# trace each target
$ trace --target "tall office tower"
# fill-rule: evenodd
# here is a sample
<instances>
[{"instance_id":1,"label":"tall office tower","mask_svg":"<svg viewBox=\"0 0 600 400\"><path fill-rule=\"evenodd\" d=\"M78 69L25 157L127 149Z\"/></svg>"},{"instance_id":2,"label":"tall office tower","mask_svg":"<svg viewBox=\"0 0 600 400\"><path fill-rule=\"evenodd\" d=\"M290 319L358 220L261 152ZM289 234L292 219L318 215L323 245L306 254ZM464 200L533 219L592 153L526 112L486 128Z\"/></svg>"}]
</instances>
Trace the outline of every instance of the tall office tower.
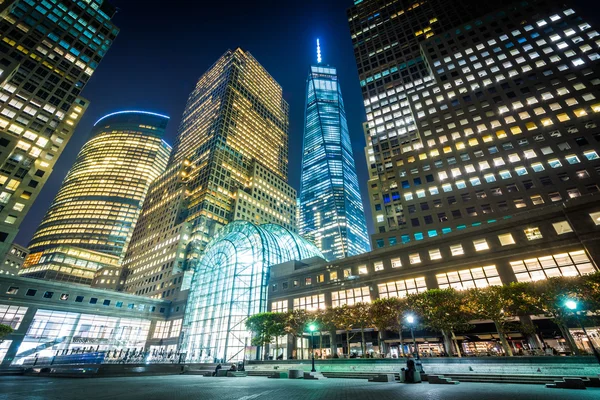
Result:
<instances>
[{"instance_id":1,"label":"tall office tower","mask_svg":"<svg viewBox=\"0 0 600 400\"><path fill-rule=\"evenodd\" d=\"M182 282L180 274L187 264L193 263L219 228L236 219L244 219L256 223L276 223L294 230L296 209L295 192L287 183L288 135L288 104L283 100L281 87L249 52L239 49L229 50L200 78L189 98L183 116L169 166L170 172L166 173L151 191L153 200L145 205L124 264L124 290L157 298L174 298ZM182 193L174 203L165 200L173 190ZM165 206L164 217L156 210Z\"/></svg>"},{"instance_id":2,"label":"tall office tower","mask_svg":"<svg viewBox=\"0 0 600 400\"><path fill-rule=\"evenodd\" d=\"M485 2L474 0L427 0L419 2L375 0L355 0L354 5L347 12L367 118L365 128L367 165L369 169L368 190L375 230L378 234L406 228L405 210L396 202L397 196L392 199L391 192L398 192L399 171L405 168L396 164L395 157L421 145L416 125L407 101L415 87L423 83L423 79L429 75L419 44L435 35L443 33L460 24L470 20L510 1Z\"/></svg>"},{"instance_id":3,"label":"tall office tower","mask_svg":"<svg viewBox=\"0 0 600 400\"><path fill-rule=\"evenodd\" d=\"M573 198L597 194L599 189L598 116L600 105L598 48L600 36L578 13L562 5L540 1L520 4L478 18L422 43L423 60L429 72L403 100L415 119L418 145L391 156L380 198L372 198L375 207L398 206L403 212L401 230L373 236L378 247L438 236L449 232L471 229L500 221L522 212L541 213ZM539 231L533 230L526 235L531 241L539 237ZM384 219L384 210L376 215Z\"/></svg>"},{"instance_id":4,"label":"tall office tower","mask_svg":"<svg viewBox=\"0 0 600 400\"><path fill-rule=\"evenodd\" d=\"M0 88L0 258L9 250L23 220L45 183L87 106L87 102L78 96L104 56L118 33L118 29L110 22L116 9L104 0L75 1L71 0L53 1L23 0L16 3L0 22L0 83L4 82Z\"/></svg>"},{"instance_id":5,"label":"tall office tower","mask_svg":"<svg viewBox=\"0 0 600 400\"><path fill-rule=\"evenodd\" d=\"M120 274L115 277L131 237L150 185L166 168L171 148L163 139L169 117L142 111L122 111L107 115L96 122L92 131L91 138L82 148L49 209L29 244L30 252L19 274L32 277L91 284L95 274L106 271L106 276L100 276L99 280L117 281Z\"/></svg>"},{"instance_id":6,"label":"tall office tower","mask_svg":"<svg viewBox=\"0 0 600 400\"><path fill-rule=\"evenodd\" d=\"M349 134L341 90L335 68L321 63L320 45L317 40L318 64L311 66L306 85L306 102L300 199L299 226L300 234L314 243L329 261L366 252L370 250L367 230Z\"/></svg>"}]
</instances>

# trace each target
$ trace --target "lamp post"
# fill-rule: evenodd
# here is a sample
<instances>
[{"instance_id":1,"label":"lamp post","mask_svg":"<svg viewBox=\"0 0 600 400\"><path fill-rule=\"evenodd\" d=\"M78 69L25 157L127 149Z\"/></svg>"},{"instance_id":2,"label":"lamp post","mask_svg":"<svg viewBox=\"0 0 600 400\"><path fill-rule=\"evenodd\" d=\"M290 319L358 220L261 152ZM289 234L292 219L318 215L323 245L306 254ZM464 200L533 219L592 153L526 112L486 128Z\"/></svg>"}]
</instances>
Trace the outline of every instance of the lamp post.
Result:
<instances>
[{"instance_id":1,"label":"lamp post","mask_svg":"<svg viewBox=\"0 0 600 400\"><path fill-rule=\"evenodd\" d=\"M569 300L564 304L568 309L572 311L578 323L586 336L591 347L594 355L600 365L600 354L595 347L580 318L579 319L579 314L577 310L578 306L577 301L573 300Z\"/></svg>"},{"instance_id":2,"label":"lamp post","mask_svg":"<svg viewBox=\"0 0 600 400\"><path fill-rule=\"evenodd\" d=\"M315 366L314 349L314 339L313 341L314 335L314 331L317 330L317 326L313 323L312 322L309 326L309 330L311 333L311 351L312 367L311 372L316 372Z\"/></svg>"},{"instance_id":3,"label":"lamp post","mask_svg":"<svg viewBox=\"0 0 600 400\"><path fill-rule=\"evenodd\" d=\"M408 325L409 323L412 338L413 342L414 350L416 354L416 360L415 364L419 371L419 372L423 373L424 372L420 358L418 349L417 344L415 339L414 330L415 319L413 315L408 315L406 318Z\"/></svg>"}]
</instances>

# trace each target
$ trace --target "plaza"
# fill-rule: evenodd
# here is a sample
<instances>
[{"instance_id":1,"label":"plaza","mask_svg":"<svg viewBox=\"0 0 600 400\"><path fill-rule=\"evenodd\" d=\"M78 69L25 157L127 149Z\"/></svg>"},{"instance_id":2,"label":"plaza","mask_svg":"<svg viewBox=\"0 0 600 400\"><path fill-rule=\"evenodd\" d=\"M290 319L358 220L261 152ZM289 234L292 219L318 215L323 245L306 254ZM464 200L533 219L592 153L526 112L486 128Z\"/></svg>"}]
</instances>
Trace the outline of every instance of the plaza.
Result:
<instances>
[{"instance_id":1,"label":"plaza","mask_svg":"<svg viewBox=\"0 0 600 400\"><path fill-rule=\"evenodd\" d=\"M427 400L445 399L452 400L481 398L490 399L536 399L542 397L547 400L558 399L597 399L600 394L600 388L589 388L585 391L575 390L548 389L540 385L462 383L458 385L431 385L427 383L408 385L396 383L370 383L365 379L331 379L316 381L267 379L263 377L225 378L210 378L197 376L179 375L180 376L130 377L91 379L67 379L20 377L3 377L0 381L0 400L46 400L59 399L63 400L80 399L84 397L89 400L106 399L145 399L209 399L222 400L279 399L284 398L288 400L303 399L309 400L324 399L375 399L382 400L404 398Z\"/></svg>"}]
</instances>

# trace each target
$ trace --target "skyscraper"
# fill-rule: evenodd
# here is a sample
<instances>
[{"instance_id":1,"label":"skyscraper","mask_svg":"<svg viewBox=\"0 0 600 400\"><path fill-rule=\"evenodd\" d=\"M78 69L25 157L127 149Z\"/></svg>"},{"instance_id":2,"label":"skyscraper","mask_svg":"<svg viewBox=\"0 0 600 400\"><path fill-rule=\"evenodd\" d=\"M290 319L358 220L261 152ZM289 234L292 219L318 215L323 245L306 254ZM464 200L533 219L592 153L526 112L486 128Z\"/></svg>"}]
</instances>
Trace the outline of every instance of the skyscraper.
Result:
<instances>
[{"instance_id":1,"label":"skyscraper","mask_svg":"<svg viewBox=\"0 0 600 400\"><path fill-rule=\"evenodd\" d=\"M87 106L87 101L78 96L115 39L119 31L110 21L116 9L104 0L76 1L72 0L52 1L24 0L13 4L9 1L5 2L4 18L0 18L0 100L0 259L5 254L17 233L20 225L45 183Z\"/></svg>"},{"instance_id":2,"label":"skyscraper","mask_svg":"<svg viewBox=\"0 0 600 400\"><path fill-rule=\"evenodd\" d=\"M158 114L141 111L122 111L107 115L97 121L92 131L92 137L82 148L49 209L29 244L30 253L26 259L20 274L26 276L90 284L95 274L106 271L106 275L99 278L104 284L108 278L111 284L118 280L117 272L134 229L150 184L165 170L171 148L163 139L164 134L169 118Z\"/></svg>"},{"instance_id":3,"label":"skyscraper","mask_svg":"<svg viewBox=\"0 0 600 400\"><path fill-rule=\"evenodd\" d=\"M182 119L168 170L150 190L149 200L145 205L131 245L124 262L126 276L125 291L160 298L171 298L181 286L182 280L180 275L187 261L193 263L210 240L223 225L235 220L247 220L256 224L275 223L296 231L296 192L287 183L288 135L288 105L282 97L282 89L250 53L239 48L226 52L199 80L189 98Z\"/></svg>"},{"instance_id":4,"label":"skyscraper","mask_svg":"<svg viewBox=\"0 0 600 400\"><path fill-rule=\"evenodd\" d=\"M394 157L421 145L413 116L407 100L416 85L422 84L424 78L430 74L421 52L420 43L485 13L510 1L484 2L472 0L430 0L418 2L390 2L383 0L356 0L347 13L367 118L365 130L367 165L369 169L369 197L376 234L404 229L406 225L405 210L392 200L393 192L397 192L398 167L394 162ZM385 193L390 199L384 201Z\"/></svg>"},{"instance_id":5,"label":"skyscraper","mask_svg":"<svg viewBox=\"0 0 600 400\"><path fill-rule=\"evenodd\" d=\"M370 250L367 231L344 106L336 69L330 66L321 64L321 56L319 42L317 41L318 64L311 66L306 85L306 100L299 216L299 231L301 235L313 241L329 261L362 253Z\"/></svg>"},{"instance_id":6,"label":"skyscraper","mask_svg":"<svg viewBox=\"0 0 600 400\"><path fill-rule=\"evenodd\" d=\"M594 194L599 191L597 114L600 110L597 70L598 58L597 48L598 32L570 7L540 1L517 4L460 24L421 43L421 56L426 74L402 87L388 87L366 101L369 122L367 131L372 148L371 201L380 232L372 237L376 247L385 247L416 240L422 240L465 229L474 229L501 221L523 212L543 213L545 209L577 197ZM400 132L412 132L414 140L399 144ZM540 231L526 232L528 240L539 239ZM397 112L398 120L387 117ZM402 122L392 129L388 124Z\"/></svg>"}]
</instances>

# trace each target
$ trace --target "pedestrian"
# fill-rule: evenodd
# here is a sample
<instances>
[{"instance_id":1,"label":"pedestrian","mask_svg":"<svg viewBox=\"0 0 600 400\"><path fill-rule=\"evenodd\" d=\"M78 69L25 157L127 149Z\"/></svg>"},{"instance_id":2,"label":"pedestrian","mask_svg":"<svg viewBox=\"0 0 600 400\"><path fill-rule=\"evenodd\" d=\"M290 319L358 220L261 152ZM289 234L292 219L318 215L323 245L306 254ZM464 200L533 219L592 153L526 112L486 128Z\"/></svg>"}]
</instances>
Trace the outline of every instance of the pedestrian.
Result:
<instances>
[{"instance_id":1,"label":"pedestrian","mask_svg":"<svg viewBox=\"0 0 600 400\"><path fill-rule=\"evenodd\" d=\"M214 371L212 376L216 376L218 375L218 371L223 368L222 367L222 365L220 363L216 366L215 371Z\"/></svg>"},{"instance_id":2,"label":"pedestrian","mask_svg":"<svg viewBox=\"0 0 600 400\"><path fill-rule=\"evenodd\" d=\"M414 383L415 379L414 378L415 370L416 372L415 364L414 360L410 357L407 362L407 368L405 372L405 381L410 383Z\"/></svg>"}]
</instances>

